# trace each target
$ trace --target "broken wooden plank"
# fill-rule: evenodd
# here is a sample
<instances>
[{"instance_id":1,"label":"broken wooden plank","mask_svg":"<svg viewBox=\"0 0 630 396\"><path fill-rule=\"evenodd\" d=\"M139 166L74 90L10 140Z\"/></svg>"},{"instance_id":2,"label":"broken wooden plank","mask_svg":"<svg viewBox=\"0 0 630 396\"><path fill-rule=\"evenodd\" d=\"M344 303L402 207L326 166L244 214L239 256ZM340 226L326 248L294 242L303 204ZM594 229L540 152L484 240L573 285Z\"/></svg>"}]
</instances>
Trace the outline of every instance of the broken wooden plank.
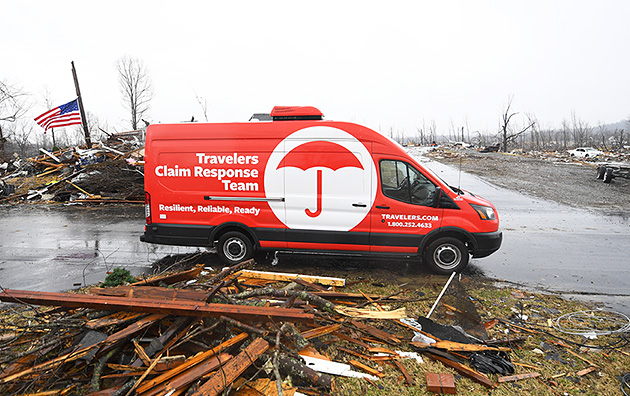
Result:
<instances>
[{"instance_id":1,"label":"broken wooden plank","mask_svg":"<svg viewBox=\"0 0 630 396\"><path fill-rule=\"evenodd\" d=\"M210 376L208 380L200 386L198 390L191 395L194 396L215 396L219 394L251 365L263 353L269 348L269 343L261 338L259 338L254 341L235 357L231 359L223 365L220 371Z\"/></svg>"},{"instance_id":2,"label":"broken wooden plank","mask_svg":"<svg viewBox=\"0 0 630 396\"><path fill-rule=\"evenodd\" d=\"M136 340L132 340L133 345L135 350L138 355L139 358L145 366L150 366L152 363L150 358L142 347Z\"/></svg>"},{"instance_id":3,"label":"broken wooden plank","mask_svg":"<svg viewBox=\"0 0 630 396\"><path fill-rule=\"evenodd\" d=\"M353 350L338 346L336 346L336 349L343 352L347 353L356 357L361 358L367 360L371 360L371 357L360 353Z\"/></svg>"},{"instance_id":4,"label":"broken wooden plank","mask_svg":"<svg viewBox=\"0 0 630 396\"><path fill-rule=\"evenodd\" d=\"M307 281L299 277L296 278L291 281L317 292L326 292L326 289L322 286Z\"/></svg>"},{"instance_id":5,"label":"broken wooden plank","mask_svg":"<svg viewBox=\"0 0 630 396\"><path fill-rule=\"evenodd\" d=\"M138 393L142 393L182 373L192 367L225 350L230 347L243 341L248 337L248 333L240 333L234 337L209 350L192 357L185 362L171 370L145 383L138 387Z\"/></svg>"},{"instance_id":6,"label":"broken wooden plank","mask_svg":"<svg viewBox=\"0 0 630 396\"><path fill-rule=\"evenodd\" d=\"M583 376L592 372L598 369L597 368L597 367L592 366L585 369L581 370L576 373L577 376Z\"/></svg>"},{"instance_id":7,"label":"broken wooden plank","mask_svg":"<svg viewBox=\"0 0 630 396\"><path fill-rule=\"evenodd\" d=\"M399 319L408 317L405 307L390 311L375 311L367 309L350 307L336 306L335 309L336 312L349 317L361 318L376 319Z\"/></svg>"},{"instance_id":8,"label":"broken wooden plank","mask_svg":"<svg viewBox=\"0 0 630 396\"><path fill-rule=\"evenodd\" d=\"M539 372L532 372L530 373L525 373L516 375L506 376L499 377L498 380L499 383L511 382L525 379L534 378L535 378L541 375Z\"/></svg>"},{"instance_id":9,"label":"broken wooden plank","mask_svg":"<svg viewBox=\"0 0 630 396\"><path fill-rule=\"evenodd\" d=\"M400 362L395 359L391 361L393 365L399 369L403 375L407 384L411 386L415 386L415 381L413 378Z\"/></svg>"},{"instance_id":10,"label":"broken wooden plank","mask_svg":"<svg viewBox=\"0 0 630 396\"><path fill-rule=\"evenodd\" d=\"M378 370L371 367L355 360L349 359L348 363L356 368L357 368L366 372L367 373L377 377L381 378L385 376L383 373L378 371Z\"/></svg>"},{"instance_id":11,"label":"broken wooden plank","mask_svg":"<svg viewBox=\"0 0 630 396\"><path fill-rule=\"evenodd\" d=\"M356 339L337 331L336 331L331 334L341 339L349 342L362 347L365 349L369 349L369 345L365 343L360 340Z\"/></svg>"},{"instance_id":12,"label":"broken wooden plank","mask_svg":"<svg viewBox=\"0 0 630 396\"><path fill-rule=\"evenodd\" d=\"M277 281L293 281L298 278L311 283L318 283L324 285L341 287L345 286L345 279L341 278L315 276L300 274L296 274L275 272L271 272L248 270L241 270L238 274L243 277L248 278L261 279Z\"/></svg>"},{"instance_id":13,"label":"broken wooden plank","mask_svg":"<svg viewBox=\"0 0 630 396\"><path fill-rule=\"evenodd\" d=\"M567 349L567 353L568 352L573 355L587 363L592 366L598 367L598 365L587 359L583 357L569 349Z\"/></svg>"},{"instance_id":14,"label":"broken wooden plank","mask_svg":"<svg viewBox=\"0 0 630 396\"><path fill-rule=\"evenodd\" d=\"M26 375L56 368L66 363L77 360L91 352L93 348L99 348L102 353L104 348L108 348L122 340L140 331L156 322L164 317L163 315L151 315L136 322L124 329L111 335L105 340L81 349L79 349L29 368L1 379L0 384L9 382Z\"/></svg>"},{"instance_id":15,"label":"broken wooden plank","mask_svg":"<svg viewBox=\"0 0 630 396\"><path fill-rule=\"evenodd\" d=\"M203 268L203 265L199 265L189 270L180 272L174 274L159 276L154 277L142 280L131 284L131 286L143 286L154 285L162 282L168 285L176 283L193 279L199 276Z\"/></svg>"},{"instance_id":16,"label":"broken wooden plank","mask_svg":"<svg viewBox=\"0 0 630 396\"><path fill-rule=\"evenodd\" d=\"M302 332L300 334L303 338L308 339L319 337L328 334L333 333L340 329L342 325L340 324L336 324L334 325L329 325L320 327Z\"/></svg>"},{"instance_id":17,"label":"broken wooden plank","mask_svg":"<svg viewBox=\"0 0 630 396\"><path fill-rule=\"evenodd\" d=\"M376 328L372 326L353 320L349 322L360 330L365 332L387 343L392 344L397 344L401 342L398 338L382 330Z\"/></svg>"},{"instance_id":18,"label":"broken wooden plank","mask_svg":"<svg viewBox=\"0 0 630 396\"><path fill-rule=\"evenodd\" d=\"M493 382L484 374L469 368L460 363L451 360L442 356L435 354L431 352L425 352L429 357L435 360L439 361L445 365L454 369L464 376L465 376L489 388L494 388L495 386Z\"/></svg>"},{"instance_id":19,"label":"broken wooden plank","mask_svg":"<svg viewBox=\"0 0 630 396\"><path fill-rule=\"evenodd\" d=\"M128 312L120 311L122 312L116 312L110 315L100 318L90 320L83 325L88 329L96 330L96 329L112 325L118 325L127 321L137 319L147 314L140 313Z\"/></svg>"},{"instance_id":20,"label":"broken wooden plank","mask_svg":"<svg viewBox=\"0 0 630 396\"><path fill-rule=\"evenodd\" d=\"M218 368L223 366L227 361L228 363L232 360L232 356L228 354L219 354L209 358L187 370L181 372L167 383L158 386L154 385L154 381L147 381L137 388L137 395L148 396L153 396L167 394L171 391L177 391L189 385L193 382L210 373Z\"/></svg>"},{"instance_id":21,"label":"broken wooden plank","mask_svg":"<svg viewBox=\"0 0 630 396\"><path fill-rule=\"evenodd\" d=\"M156 313L172 315L203 317L214 317L225 316L249 320L267 320L271 318L280 321L309 321L314 319L313 314L305 313L301 310L292 308L270 308L253 306L222 304L210 304L189 300L167 301L156 301L149 299L133 299L121 297L97 296L65 293L39 292L6 289L0 293L0 300L6 302L28 303L37 305L60 306L75 308L90 308L102 310L119 310L135 312Z\"/></svg>"}]
</instances>

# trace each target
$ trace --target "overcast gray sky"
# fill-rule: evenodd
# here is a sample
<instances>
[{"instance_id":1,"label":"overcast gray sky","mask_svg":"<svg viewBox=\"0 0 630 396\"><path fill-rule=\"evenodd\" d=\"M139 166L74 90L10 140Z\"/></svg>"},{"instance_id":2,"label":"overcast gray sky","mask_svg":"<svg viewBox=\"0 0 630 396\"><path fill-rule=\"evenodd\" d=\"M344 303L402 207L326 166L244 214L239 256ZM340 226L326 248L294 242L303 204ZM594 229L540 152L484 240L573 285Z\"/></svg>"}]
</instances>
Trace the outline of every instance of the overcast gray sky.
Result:
<instances>
[{"instance_id":1,"label":"overcast gray sky","mask_svg":"<svg viewBox=\"0 0 630 396\"><path fill-rule=\"evenodd\" d=\"M34 105L30 113L31 118L46 110L41 94L45 86L59 105L75 98L70 62L75 61L86 109L118 131L129 130L128 115L121 102L115 63L123 54L142 59L147 66L154 84L155 94L148 119L153 122L176 122L204 118L195 94L207 99L210 122L247 120L253 112L269 112L274 105L311 105L319 108L328 119L357 122L384 131L405 131L411 135L424 122L436 121L439 132L466 125L472 131L497 131L501 111L512 94L514 111L534 114L544 127L556 127L573 112L592 126L630 118L630 2L625 0L581 1L311 1L61 1L3 1L2 6L0 79L5 79L33 94Z\"/></svg>"}]
</instances>

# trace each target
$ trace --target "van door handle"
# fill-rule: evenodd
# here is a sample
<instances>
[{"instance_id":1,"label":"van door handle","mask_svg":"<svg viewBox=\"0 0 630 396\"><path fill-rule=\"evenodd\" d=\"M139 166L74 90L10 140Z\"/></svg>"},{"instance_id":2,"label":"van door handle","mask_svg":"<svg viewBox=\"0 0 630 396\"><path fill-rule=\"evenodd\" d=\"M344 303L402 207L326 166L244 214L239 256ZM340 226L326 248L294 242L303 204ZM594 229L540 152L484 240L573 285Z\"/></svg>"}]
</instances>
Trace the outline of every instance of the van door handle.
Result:
<instances>
[{"instance_id":1,"label":"van door handle","mask_svg":"<svg viewBox=\"0 0 630 396\"><path fill-rule=\"evenodd\" d=\"M376 205L376 208L381 209L391 209L389 208L391 207L387 206Z\"/></svg>"},{"instance_id":2,"label":"van door handle","mask_svg":"<svg viewBox=\"0 0 630 396\"><path fill-rule=\"evenodd\" d=\"M352 206L355 207L367 207L367 205L363 203L353 203Z\"/></svg>"}]
</instances>

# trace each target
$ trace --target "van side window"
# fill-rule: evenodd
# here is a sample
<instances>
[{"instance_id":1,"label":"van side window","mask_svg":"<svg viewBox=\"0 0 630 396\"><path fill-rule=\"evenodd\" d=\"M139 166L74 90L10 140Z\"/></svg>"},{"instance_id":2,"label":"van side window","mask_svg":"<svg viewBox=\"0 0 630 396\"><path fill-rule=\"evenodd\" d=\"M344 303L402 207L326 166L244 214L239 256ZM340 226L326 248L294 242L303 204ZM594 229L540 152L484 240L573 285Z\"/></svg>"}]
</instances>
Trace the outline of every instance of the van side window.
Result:
<instances>
[{"instance_id":1,"label":"van side window","mask_svg":"<svg viewBox=\"0 0 630 396\"><path fill-rule=\"evenodd\" d=\"M380 164L381 186L383 194L386 196L403 202L427 206L431 206L435 192L436 186L420 172L412 166L403 161L391 160L382 160Z\"/></svg>"}]
</instances>

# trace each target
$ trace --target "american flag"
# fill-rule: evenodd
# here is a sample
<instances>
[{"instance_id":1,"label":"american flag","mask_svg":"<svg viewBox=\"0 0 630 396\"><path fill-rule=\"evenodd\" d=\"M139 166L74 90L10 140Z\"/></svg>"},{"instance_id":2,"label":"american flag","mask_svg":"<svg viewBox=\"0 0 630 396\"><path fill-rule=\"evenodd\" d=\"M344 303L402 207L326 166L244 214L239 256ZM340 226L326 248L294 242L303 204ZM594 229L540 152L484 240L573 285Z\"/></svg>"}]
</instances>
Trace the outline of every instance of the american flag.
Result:
<instances>
[{"instance_id":1,"label":"american flag","mask_svg":"<svg viewBox=\"0 0 630 396\"><path fill-rule=\"evenodd\" d=\"M40 126L44 128L45 132L50 128L67 126L82 123L82 121L78 105L78 98L72 101L48 111L35 118L35 120Z\"/></svg>"}]
</instances>

